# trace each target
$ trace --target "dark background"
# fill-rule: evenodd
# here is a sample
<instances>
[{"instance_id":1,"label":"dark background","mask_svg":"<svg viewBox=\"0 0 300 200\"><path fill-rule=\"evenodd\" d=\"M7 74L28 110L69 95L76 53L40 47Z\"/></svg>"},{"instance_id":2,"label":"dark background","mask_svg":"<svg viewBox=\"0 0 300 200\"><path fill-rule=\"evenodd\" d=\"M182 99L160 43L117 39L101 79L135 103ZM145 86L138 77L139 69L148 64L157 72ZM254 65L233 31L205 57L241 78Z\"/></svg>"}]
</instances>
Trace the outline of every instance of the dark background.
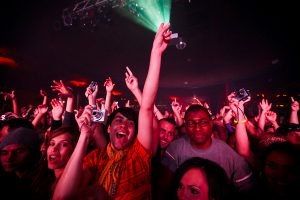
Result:
<instances>
[{"instance_id":1,"label":"dark background","mask_svg":"<svg viewBox=\"0 0 300 200\"><path fill-rule=\"evenodd\" d=\"M173 44L168 48L163 57L159 92L156 104L169 104L171 96L176 96L181 103L187 103L191 101L191 97L196 96L201 100L209 103L216 109L221 106L227 93L243 87L250 90L253 97L263 93L268 98L273 98L279 93L284 93L295 96L299 94L299 39L299 12L295 1L253 0L249 1L233 0L229 1L219 0L206 1L202 0L173 0L171 15L172 32L178 32L187 42L187 47L179 51ZM21 104L40 103L39 89L44 89L48 91L51 97L55 97L56 93L51 93L50 86L53 80L63 79L67 84L71 80L77 80L89 82L93 79L101 84L110 75L116 84L115 90L122 92L122 96L114 96L115 100L123 101L123 97L133 99L132 95L126 89L124 80L125 66L130 66L132 70L139 79L141 89L147 72L152 42L155 34L118 14L117 9L113 9L109 15L111 22L100 22L95 29L91 30L84 29L75 24L68 28L61 25L62 10L77 1L63 0L11 0L1 3L0 10L0 55L15 60L18 65L12 66L1 63L0 68L1 77L0 91L8 92L15 89ZM81 96L85 88L77 88L73 86L74 92ZM100 96L105 96L105 88L101 88ZM85 100L81 99L79 105Z\"/></svg>"}]
</instances>

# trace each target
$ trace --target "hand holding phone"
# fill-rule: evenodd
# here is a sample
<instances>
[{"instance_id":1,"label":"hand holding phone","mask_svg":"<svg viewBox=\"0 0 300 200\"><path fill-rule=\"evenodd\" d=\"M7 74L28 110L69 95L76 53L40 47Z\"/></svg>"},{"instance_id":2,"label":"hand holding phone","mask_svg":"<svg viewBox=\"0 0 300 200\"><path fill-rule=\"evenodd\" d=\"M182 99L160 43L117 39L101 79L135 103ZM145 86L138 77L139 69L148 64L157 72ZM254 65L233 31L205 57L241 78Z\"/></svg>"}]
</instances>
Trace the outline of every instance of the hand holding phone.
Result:
<instances>
[{"instance_id":1,"label":"hand holding phone","mask_svg":"<svg viewBox=\"0 0 300 200\"><path fill-rule=\"evenodd\" d=\"M94 92L96 88L97 82L93 81L92 80L89 86L92 92Z\"/></svg>"}]
</instances>

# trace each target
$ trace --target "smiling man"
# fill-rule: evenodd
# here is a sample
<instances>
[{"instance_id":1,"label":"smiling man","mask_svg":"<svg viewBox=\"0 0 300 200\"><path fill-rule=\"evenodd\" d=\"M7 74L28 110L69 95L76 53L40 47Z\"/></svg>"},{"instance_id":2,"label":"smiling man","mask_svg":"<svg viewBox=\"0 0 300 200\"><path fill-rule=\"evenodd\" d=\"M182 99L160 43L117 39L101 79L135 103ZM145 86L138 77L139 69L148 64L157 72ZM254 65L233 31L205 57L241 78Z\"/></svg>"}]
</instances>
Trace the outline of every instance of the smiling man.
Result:
<instances>
[{"instance_id":1,"label":"smiling man","mask_svg":"<svg viewBox=\"0 0 300 200\"><path fill-rule=\"evenodd\" d=\"M163 154L172 141L177 138L177 135L176 124L175 120L174 120L170 118L164 118L159 121L159 125L160 141L161 154Z\"/></svg>"}]
</instances>

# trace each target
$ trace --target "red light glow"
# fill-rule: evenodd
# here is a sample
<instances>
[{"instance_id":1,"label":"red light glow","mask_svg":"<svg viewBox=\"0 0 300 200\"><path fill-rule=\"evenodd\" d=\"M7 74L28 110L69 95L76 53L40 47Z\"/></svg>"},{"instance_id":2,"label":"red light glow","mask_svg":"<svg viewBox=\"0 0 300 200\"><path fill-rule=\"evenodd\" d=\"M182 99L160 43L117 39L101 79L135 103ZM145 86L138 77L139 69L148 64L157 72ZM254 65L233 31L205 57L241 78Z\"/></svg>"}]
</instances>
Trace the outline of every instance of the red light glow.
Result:
<instances>
[{"instance_id":1,"label":"red light glow","mask_svg":"<svg viewBox=\"0 0 300 200\"><path fill-rule=\"evenodd\" d=\"M10 58L5 57L1 57L0 55L0 65L9 66L7 67L13 68L17 67L17 65L16 61Z\"/></svg>"},{"instance_id":2,"label":"red light glow","mask_svg":"<svg viewBox=\"0 0 300 200\"><path fill-rule=\"evenodd\" d=\"M112 95L117 96L122 95L122 92L121 91L113 90L112 93Z\"/></svg>"},{"instance_id":3,"label":"red light glow","mask_svg":"<svg viewBox=\"0 0 300 200\"><path fill-rule=\"evenodd\" d=\"M88 85L86 81L79 81L75 80L71 80L69 81L71 85L78 87L84 87Z\"/></svg>"}]
</instances>

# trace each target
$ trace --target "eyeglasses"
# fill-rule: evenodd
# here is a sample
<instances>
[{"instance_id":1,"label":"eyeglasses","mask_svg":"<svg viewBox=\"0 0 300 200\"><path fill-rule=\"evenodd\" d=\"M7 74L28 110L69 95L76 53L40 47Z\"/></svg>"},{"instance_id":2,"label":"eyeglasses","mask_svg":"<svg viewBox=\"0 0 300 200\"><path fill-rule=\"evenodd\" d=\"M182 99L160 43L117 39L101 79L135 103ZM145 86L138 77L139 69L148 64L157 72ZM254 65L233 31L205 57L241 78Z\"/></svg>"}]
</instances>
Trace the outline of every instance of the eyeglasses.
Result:
<instances>
[{"instance_id":1,"label":"eyeglasses","mask_svg":"<svg viewBox=\"0 0 300 200\"><path fill-rule=\"evenodd\" d=\"M202 120L197 122L192 120L190 120L186 122L188 127L191 128L192 128L196 127L197 123L200 127L205 127L209 125L210 121L208 120Z\"/></svg>"}]
</instances>

